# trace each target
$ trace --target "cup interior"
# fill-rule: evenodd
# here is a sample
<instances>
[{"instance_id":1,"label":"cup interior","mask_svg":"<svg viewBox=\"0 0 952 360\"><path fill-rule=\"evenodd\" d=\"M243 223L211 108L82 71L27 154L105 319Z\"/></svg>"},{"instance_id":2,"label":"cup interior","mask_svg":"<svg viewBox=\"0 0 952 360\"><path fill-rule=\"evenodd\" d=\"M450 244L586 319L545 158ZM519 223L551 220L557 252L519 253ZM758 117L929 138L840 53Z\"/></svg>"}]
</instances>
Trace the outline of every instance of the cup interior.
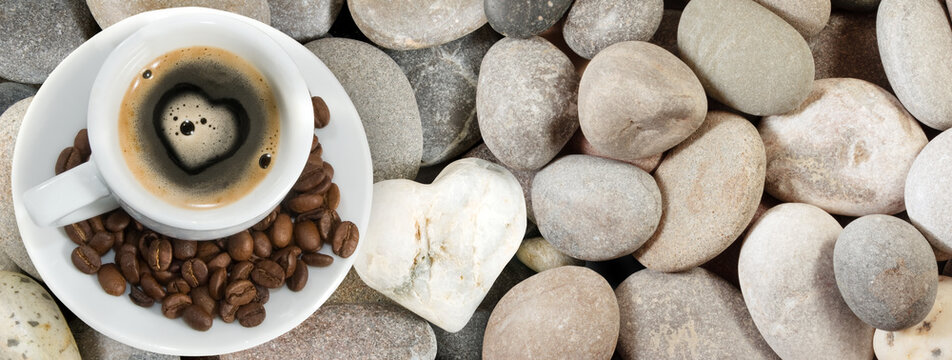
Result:
<instances>
[{"instance_id":1,"label":"cup interior","mask_svg":"<svg viewBox=\"0 0 952 360\"><path fill-rule=\"evenodd\" d=\"M272 210L288 192L304 167L314 131L309 92L295 64L274 40L252 25L226 16L203 14L162 19L144 27L123 41L110 54L97 75L90 98L87 123L91 148L101 175L119 202L131 215L148 227L174 236L199 240L222 237L249 227ZM143 186L130 171L120 148L118 126L120 108L125 94L142 69L159 56L175 50L194 46L212 46L234 53L255 67L269 83L276 100L280 118L280 137L270 171L255 187L241 198L223 206L207 209L186 208L161 199Z\"/></svg>"}]
</instances>

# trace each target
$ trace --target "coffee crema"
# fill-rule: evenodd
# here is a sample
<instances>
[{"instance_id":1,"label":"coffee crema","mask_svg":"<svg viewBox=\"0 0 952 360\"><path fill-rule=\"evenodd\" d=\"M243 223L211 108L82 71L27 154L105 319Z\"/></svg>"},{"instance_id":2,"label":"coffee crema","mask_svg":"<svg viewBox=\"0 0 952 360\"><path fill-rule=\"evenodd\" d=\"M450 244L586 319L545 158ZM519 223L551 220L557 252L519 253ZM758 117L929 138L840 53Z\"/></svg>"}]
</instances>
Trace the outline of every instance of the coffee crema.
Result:
<instances>
[{"instance_id":1,"label":"coffee crema","mask_svg":"<svg viewBox=\"0 0 952 360\"><path fill-rule=\"evenodd\" d=\"M123 97L118 121L119 141L126 163L134 176L144 188L163 200L181 207L206 209L227 205L243 197L254 189L273 167L280 135L280 116L275 96L269 83L259 71L239 56L221 48L199 46L174 50L155 59L137 74Z\"/></svg>"}]
</instances>

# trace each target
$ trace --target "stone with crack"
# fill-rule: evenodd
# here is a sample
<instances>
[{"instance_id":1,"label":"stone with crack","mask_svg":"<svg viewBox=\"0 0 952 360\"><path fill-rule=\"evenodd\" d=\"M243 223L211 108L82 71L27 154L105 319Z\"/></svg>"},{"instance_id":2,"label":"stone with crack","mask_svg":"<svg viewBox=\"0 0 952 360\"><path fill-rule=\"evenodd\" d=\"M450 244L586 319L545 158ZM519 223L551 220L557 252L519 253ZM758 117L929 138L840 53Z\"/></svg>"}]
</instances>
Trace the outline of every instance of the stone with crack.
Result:
<instances>
[{"instance_id":1,"label":"stone with crack","mask_svg":"<svg viewBox=\"0 0 952 360\"><path fill-rule=\"evenodd\" d=\"M451 162L429 186L406 180L389 180L375 184L370 224L363 238L363 248L353 265L364 283L448 332L456 332L464 327L505 266L517 251L526 227L526 208L520 185L514 176L503 167L481 159L469 158Z\"/></svg>"}]
</instances>

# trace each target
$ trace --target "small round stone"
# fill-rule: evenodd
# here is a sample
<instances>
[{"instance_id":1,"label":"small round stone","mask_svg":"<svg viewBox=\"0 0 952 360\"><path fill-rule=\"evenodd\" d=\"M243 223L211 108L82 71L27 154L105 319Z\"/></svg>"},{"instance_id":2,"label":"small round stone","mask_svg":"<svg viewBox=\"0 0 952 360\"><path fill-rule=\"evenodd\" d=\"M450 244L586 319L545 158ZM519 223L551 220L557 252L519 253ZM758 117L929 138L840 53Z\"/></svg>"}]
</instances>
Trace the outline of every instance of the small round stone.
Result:
<instances>
[{"instance_id":1,"label":"small round stone","mask_svg":"<svg viewBox=\"0 0 952 360\"><path fill-rule=\"evenodd\" d=\"M630 254L643 245L655 231L662 214L662 196L654 179L646 172L630 164L602 158L584 155L568 155L555 161L541 170L533 180L532 197L536 221L543 236L555 247L567 255L579 259L593 261L604 261Z\"/></svg>"},{"instance_id":2,"label":"small round stone","mask_svg":"<svg viewBox=\"0 0 952 360\"><path fill-rule=\"evenodd\" d=\"M813 204L833 214L859 216L876 213L893 214L904 211L903 190L907 175L917 154L927 144L927 138L916 120L907 112L895 97L876 85L862 80L837 78L817 80L809 97L798 109L788 114L764 117L759 126L767 156L766 190L773 196L784 201Z\"/></svg>"},{"instance_id":3,"label":"small round stone","mask_svg":"<svg viewBox=\"0 0 952 360\"><path fill-rule=\"evenodd\" d=\"M584 265L584 261L572 258L566 255L553 246L544 237L532 237L523 240L516 254L517 259L531 269L537 272L541 272L558 267L571 265L578 266Z\"/></svg>"},{"instance_id":4,"label":"small round stone","mask_svg":"<svg viewBox=\"0 0 952 360\"><path fill-rule=\"evenodd\" d=\"M904 329L922 321L932 308L935 299L938 269L929 243L913 226L900 219L891 216L876 214L861 217L849 223L839 235L834 248L834 268L837 285L847 305L860 319L878 329L892 331Z\"/></svg>"},{"instance_id":5,"label":"small round stone","mask_svg":"<svg viewBox=\"0 0 952 360\"><path fill-rule=\"evenodd\" d=\"M577 0L567 15L563 31L565 40L569 47L576 53L584 58L591 59L602 50L618 42L631 41L649 41L661 22L664 6L663 0L645 0L641 1L621 0Z\"/></svg>"},{"instance_id":6,"label":"small round stone","mask_svg":"<svg viewBox=\"0 0 952 360\"><path fill-rule=\"evenodd\" d=\"M949 220L950 212L952 208L952 194L948 190L952 183L952 164L948 160L948 154L952 153L952 132L946 131L933 138L922 150L915 159L908 173L905 185L905 203L908 216L911 221L939 253L952 253L952 224Z\"/></svg>"},{"instance_id":7,"label":"small round stone","mask_svg":"<svg viewBox=\"0 0 952 360\"><path fill-rule=\"evenodd\" d=\"M831 13L831 5L830 0L802 0L798 1L780 0L755 0L756 2L772 11L790 24L806 38L810 38L821 31L827 23Z\"/></svg>"},{"instance_id":8,"label":"small round stone","mask_svg":"<svg viewBox=\"0 0 952 360\"><path fill-rule=\"evenodd\" d=\"M271 25L271 15L268 0L251 0L241 1L219 0L86 0L86 3L99 26L104 29L128 17L147 11L170 8L192 6L211 8L230 12L249 17L267 24Z\"/></svg>"},{"instance_id":9,"label":"small round stone","mask_svg":"<svg viewBox=\"0 0 952 360\"><path fill-rule=\"evenodd\" d=\"M400 178L413 179L419 170L423 145L421 119L413 89L403 71L387 54L373 46L356 40L341 38L326 38L307 43L306 47L325 63L337 78L352 101L364 126L373 162L374 182Z\"/></svg>"},{"instance_id":10,"label":"small round stone","mask_svg":"<svg viewBox=\"0 0 952 360\"><path fill-rule=\"evenodd\" d=\"M952 324L952 277L944 276L939 276L936 300L931 310L922 322L900 331L875 330L873 345L876 357L880 360L933 359L948 359L952 352Z\"/></svg>"},{"instance_id":11,"label":"small round stone","mask_svg":"<svg viewBox=\"0 0 952 360\"><path fill-rule=\"evenodd\" d=\"M887 90L892 90L884 70L877 43L876 28L876 13L863 14L836 12L831 15L828 25L819 33L808 40L813 54L816 74L815 79L838 78L854 78L868 81Z\"/></svg>"},{"instance_id":12,"label":"small round stone","mask_svg":"<svg viewBox=\"0 0 952 360\"><path fill-rule=\"evenodd\" d=\"M669 152L655 172L655 178L661 191L663 208L661 221L656 232L634 255L646 267L657 271L674 272L686 270L701 265L724 251L745 229L754 215L763 191L765 164L763 144L753 125L742 117L731 113L711 111L698 130L687 139Z\"/></svg>"},{"instance_id":13,"label":"small round stone","mask_svg":"<svg viewBox=\"0 0 952 360\"><path fill-rule=\"evenodd\" d=\"M591 269L573 266L564 266L536 274L510 289L492 311L483 340L482 357L487 360L540 358L591 359L609 359L614 351L619 331L619 313L617 301L607 281Z\"/></svg>"},{"instance_id":14,"label":"small round stone","mask_svg":"<svg viewBox=\"0 0 952 360\"><path fill-rule=\"evenodd\" d=\"M0 142L0 251L4 252L19 268L37 280L42 281L29 256L22 241L16 220L12 199L11 180L11 173L14 147L21 123L33 98L29 97L21 100L8 108L0 117ZM54 164L47 164L51 170Z\"/></svg>"},{"instance_id":15,"label":"small round stone","mask_svg":"<svg viewBox=\"0 0 952 360\"><path fill-rule=\"evenodd\" d=\"M34 95L37 90L31 86L12 82L0 83L0 114L6 111L13 104L23 99Z\"/></svg>"},{"instance_id":16,"label":"small round stone","mask_svg":"<svg viewBox=\"0 0 952 360\"><path fill-rule=\"evenodd\" d=\"M872 334L874 329L856 317L842 298L836 285L833 255L836 240L842 228L834 218L819 208L812 205L797 203L786 203L771 208L747 231L737 264L740 286L745 302L753 320L763 337L781 359L872 359Z\"/></svg>"},{"instance_id":17,"label":"small round stone","mask_svg":"<svg viewBox=\"0 0 952 360\"><path fill-rule=\"evenodd\" d=\"M484 27L457 40L438 46L425 49L404 51L392 50L385 50L402 69L414 90L422 122L423 140L422 166L430 166L445 162L456 157L480 141L480 136L476 113L476 102L477 82L480 65L484 56L491 46L501 38L488 27Z\"/></svg>"},{"instance_id":18,"label":"small round stone","mask_svg":"<svg viewBox=\"0 0 952 360\"><path fill-rule=\"evenodd\" d=\"M0 77L17 82L33 84L39 84L45 81L50 72L75 49L95 34L98 30L92 16L82 0L50 0L46 1L24 0L4 0L0 13Z\"/></svg>"},{"instance_id":19,"label":"small round stone","mask_svg":"<svg viewBox=\"0 0 952 360\"><path fill-rule=\"evenodd\" d=\"M348 0L348 6L354 21L364 35L379 46L397 50L406 50L419 49L441 45L459 38L479 28L487 23L482 0Z\"/></svg>"},{"instance_id":20,"label":"small round stone","mask_svg":"<svg viewBox=\"0 0 952 360\"><path fill-rule=\"evenodd\" d=\"M508 37L527 38L539 34L548 29L561 19L572 3L571 0L522 1L500 0L485 0L484 4L487 20L494 30Z\"/></svg>"},{"instance_id":21,"label":"small round stone","mask_svg":"<svg viewBox=\"0 0 952 360\"><path fill-rule=\"evenodd\" d=\"M342 8L344 0L267 0L270 9L271 25L300 42L307 42L326 35Z\"/></svg>"},{"instance_id":22,"label":"small round stone","mask_svg":"<svg viewBox=\"0 0 952 360\"><path fill-rule=\"evenodd\" d=\"M522 170L536 170L547 164L564 146L578 128L577 93L579 78L570 59L556 47L539 36L526 39L506 38L494 44L485 56L481 65L477 88L476 104L479 127L484 141L495 156L509 167Z\"/></svg>"},{"instance_id":23,"label":"small round stone","mask_svg":"<svg viewBox=\"0 0 952 360\"><path fill-rule=\"evenodd\" d=\"M675 146L693 133L703 122L707 112L707 98L700 82L689 67L672 54L657 46L646 42L626 41L609 46L592 59L581 79L578 98L580 126L587 140L600 152L614 158L629 161L656 155Z\"/></svg>"},{"instance_id":24,"label":"small round stone","mask_svg":"<svg viewBox=\"0 0 952 360\"><path fill-rule=\"evenodd\" d=\"M776 359L775 355L757 330L747 310L741 293L727 282L701 267L680 273L662 273L647 269L636 272L619 285L616 291L620 313L621 325L618 342L618 352L623 359L728 359ZM684 336L691 336L687 342Z\"/></svg>"}]
</instances>

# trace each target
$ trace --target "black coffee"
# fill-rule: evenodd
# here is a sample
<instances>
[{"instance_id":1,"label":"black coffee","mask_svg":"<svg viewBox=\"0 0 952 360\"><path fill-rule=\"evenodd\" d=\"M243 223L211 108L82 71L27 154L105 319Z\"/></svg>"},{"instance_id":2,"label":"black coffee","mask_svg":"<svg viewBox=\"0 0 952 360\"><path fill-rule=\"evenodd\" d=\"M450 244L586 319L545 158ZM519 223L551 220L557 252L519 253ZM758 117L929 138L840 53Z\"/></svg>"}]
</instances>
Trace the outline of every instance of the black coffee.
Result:
<instances>
[{"instance_id":1,"label":"black coffee","mask_svg":"<svg viewBox=\"0 0 952 360\"><path fill-rule=\"evenodd\" d=\"M250 192L265 176L273 165L279 137L279 115L275 98L269 83L260 72L240 57L225 50L211 47L189 47L170 52L156 59L133 80L122 102L119 121L119 140L128 166L145 188L168 202L185 207L209 208L229 204Z\"/></svg>"}]
</instances>

